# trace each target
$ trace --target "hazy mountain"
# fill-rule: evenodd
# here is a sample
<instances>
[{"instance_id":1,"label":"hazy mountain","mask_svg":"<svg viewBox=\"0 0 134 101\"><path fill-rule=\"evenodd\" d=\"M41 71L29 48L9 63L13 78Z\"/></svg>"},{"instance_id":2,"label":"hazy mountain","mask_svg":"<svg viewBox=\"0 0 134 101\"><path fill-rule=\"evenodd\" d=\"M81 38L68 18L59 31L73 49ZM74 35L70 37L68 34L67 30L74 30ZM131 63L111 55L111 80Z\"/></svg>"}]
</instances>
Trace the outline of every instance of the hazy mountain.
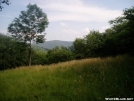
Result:
<instances>
[{"instance_id":1,"label":"hazy mountain","mask_svg":"<svg viewBox=\"0 0 134 101\"><path fill-rule=\"evenodd\" d=\"M43 43L35 44L33 44L41 47L42 47L46 49L51 49L57 46L62 46L67 47L72 46L72 43L74 42L70 41L63 41L57 40L53 40L51 41L47 41Z\"/></svg>"}]
</instances>

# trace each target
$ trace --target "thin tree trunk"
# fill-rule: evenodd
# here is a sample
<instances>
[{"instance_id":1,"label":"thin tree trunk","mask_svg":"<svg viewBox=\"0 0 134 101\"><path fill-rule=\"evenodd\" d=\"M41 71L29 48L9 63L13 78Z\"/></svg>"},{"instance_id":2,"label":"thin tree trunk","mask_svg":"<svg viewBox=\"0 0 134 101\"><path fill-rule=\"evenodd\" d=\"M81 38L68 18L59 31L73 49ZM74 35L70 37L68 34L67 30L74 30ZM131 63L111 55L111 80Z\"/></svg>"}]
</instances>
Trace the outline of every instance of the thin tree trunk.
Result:
<instances>
[{"instance_id":1,"label":"thin tree trunk","mask_svg":"<svg viewBox=\"0 0 134 101\"><path fill-rule=\"evenodd\" d=\"M29 56L29 66L31 66L31 39L30 41L30 45Z\"/></svg>"}]
</instances>

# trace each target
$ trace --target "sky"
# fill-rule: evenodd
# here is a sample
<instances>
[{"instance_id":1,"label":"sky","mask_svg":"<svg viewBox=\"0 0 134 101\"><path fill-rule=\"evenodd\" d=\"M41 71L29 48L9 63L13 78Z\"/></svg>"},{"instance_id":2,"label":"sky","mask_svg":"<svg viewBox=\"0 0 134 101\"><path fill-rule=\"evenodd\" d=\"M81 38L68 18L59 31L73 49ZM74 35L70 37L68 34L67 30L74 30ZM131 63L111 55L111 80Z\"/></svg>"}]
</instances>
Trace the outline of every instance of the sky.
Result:
<instances>
[{"instance_id":1,"label":"sky","mask_svg":"<svg viewBox=\"0 0 134 101\"><path fill-rule=\"evenodd\" d=\"M43 10L43 12L47 14L47 16L49 23L48 27L45 29L46 37L45 35L46 41L55 40L69 41L73 41L77 38L81 38L86 35L91 31L89 30L97 30L104 33L105 29L110 28L110 24L108 22L122 15L124 9L127 8L132 8L130 7L134 6L134 0L9 0L11 4L9 6L5 4L1 5L4 7L2 11L0 11L0 33L6 34L8 33L7 28L9 24L13 21L15 17L19 17L21 11L23 11L27 10L27 6L29 3L34 4L35 4Z\"/></svg>"}]
</instances>

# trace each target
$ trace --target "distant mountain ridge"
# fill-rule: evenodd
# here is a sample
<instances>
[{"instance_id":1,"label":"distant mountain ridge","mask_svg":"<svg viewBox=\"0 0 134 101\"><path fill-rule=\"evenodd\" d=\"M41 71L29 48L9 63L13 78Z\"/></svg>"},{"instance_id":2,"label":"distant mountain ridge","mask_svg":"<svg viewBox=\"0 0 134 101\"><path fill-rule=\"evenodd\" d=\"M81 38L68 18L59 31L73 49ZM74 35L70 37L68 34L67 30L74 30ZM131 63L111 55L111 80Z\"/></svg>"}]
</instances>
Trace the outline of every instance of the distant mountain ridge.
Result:
<instances>
[{"instance_id":1,"label":"distant mountain ridge","mask_svg":"<svg viewBox=\"0 0 134 101\"><path fill-rule=\"evenodd\" d=\"M45 48L46 49L51 49L56 47L57 46L62 46L67 47L72 46L73 42L71 41L65 41L57 40L53 40L51 41L47 41L43 43L35 44L34 45Z\"/></svg>"}]
</instances>

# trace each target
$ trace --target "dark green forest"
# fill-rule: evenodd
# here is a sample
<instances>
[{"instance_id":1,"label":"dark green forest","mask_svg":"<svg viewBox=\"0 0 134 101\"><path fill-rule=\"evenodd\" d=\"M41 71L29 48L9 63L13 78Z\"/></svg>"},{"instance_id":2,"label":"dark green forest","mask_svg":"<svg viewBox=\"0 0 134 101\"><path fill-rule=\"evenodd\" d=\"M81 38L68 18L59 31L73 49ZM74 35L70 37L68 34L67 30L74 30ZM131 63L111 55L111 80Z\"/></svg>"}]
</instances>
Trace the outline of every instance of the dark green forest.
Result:
<instances>
[{"instance_id":1,"label":"dark green forest","mask_svg":"<svg viewBox=\"0 0 134 101\"><path fill-rule=\"evenodd\" d=\"M111 28L105 30L105 32L101 33L98 31L94 30L90 31L87 35L82 38L76 38L74 41L72 46L67 48L65 47L56 47L47 51L41 50L35 50L31 48L31 39L28 38L28 36L25 36L30 43L21 40L21 41L11 36L7 36L1 33L0 36L0 70L2 70L9 69L21 66L28 66L29 64L29 58L31 55L31 65L43 65L61 62L68 61L76 59L81 59L95 57L100 57L113 56L126 54L130 55L134 55L134 7L132 7L123 10L123 14L120 16L108 22L111 26ZM43 37L39 36L36 41L40 43L40 42ZM44 31L41 27L37 32L41 32ZM10 27L10 32L14 33L12 29ZM44 22L41 24L48 24L48 22ZM17 24L16 24L18 31L18 33L20 29L19 29ZM25 11L21 13L25 15ZM38 27L42 26L44 25L38 25L40 26ZM19 21L19 19L15 21ZM25 29L24 31L27 33Z\"/></svg>"}]
</instances>

